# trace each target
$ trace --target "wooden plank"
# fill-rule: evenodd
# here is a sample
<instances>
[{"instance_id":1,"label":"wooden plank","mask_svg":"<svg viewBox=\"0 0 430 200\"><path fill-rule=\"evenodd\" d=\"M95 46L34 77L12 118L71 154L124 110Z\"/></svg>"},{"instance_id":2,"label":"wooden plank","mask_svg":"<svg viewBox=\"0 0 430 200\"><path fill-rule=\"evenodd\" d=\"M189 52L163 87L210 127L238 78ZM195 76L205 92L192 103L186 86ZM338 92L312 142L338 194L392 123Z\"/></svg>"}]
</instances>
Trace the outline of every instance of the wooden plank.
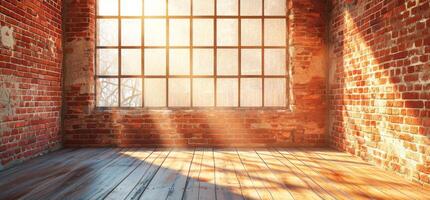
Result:
<instances>
[{"instance_id":1,"label":"wooden plank","mask_svg":"<svg viewBox=\"0 0 430 200\"><path fill-rule=\"evenodd\" d=\"M148 160L149 163L149 159L154 159L151 163L148 169L142 174L140 174L140 178L137 183L128 194L124 199L127 200L135 200L140 198L140 197L146 189L149 184L155 176L161 167L164 162L171 152L171 149L157 149L151 156ZM110 198L113 199L117 199L115 198Z\"/></svg>"},{"instance_id":2,"label":"wooden plank","mask_svg":"<svg viewBox=\"0 0 430 200\"><path fill-rule=\"evenodd\" d=\"M318 195L313 189L313 188L300 178L290 167L286 166L276 158L272 154L270 150L262 150L260 149L256 151L258 155L261 159L268 167L283 183L289 190L294 198L295 199L324 199L323 197Z\"/></svg>"},{"instance_id":3,"label":"wooden plank","mask_svg":"<svg viewBox=\"0 0 430 200\"><path fill-rule=\"evenodd\" d=\"M63 155L69 158L68 160L57 159L57 157L52 158L53 162L58 164L54 166L49 165L45 167L36 168L34 171L31 171L20 174L12 174L2 179L2 183L3 183L0 187L0 199L8 197L8 199L13 199L18 198L29 193L37 187L41 187L45 184L58 179L58 177L62 176L70 171L72 166L78 165L83 161L90 160L93 156L97 156L109 150L107 149L96 149L84 150L84 149L77 152L73 152L71 156ZM45 162L51 162L49 159ZM58 160L63 160L59 163L56 163L60 161Z\"/></svg>"},{"instance_id":4,"label":"wooden plank","mask_svg":"<svg viewBox=\"0 0 430 200\"><path fill-rule=\"evenodd\" d=\"M181 199L183 195L190 165L192 161L193 157L193 150L186 150L176 149L172 151L162 165L140 198L141 199L149 199L153 200L164 199Z\"/></svg>"},{"instance_id":5,"label":"wooden plank","mask_svg":"<svg viewBox=\"0 0 430 200\"><path fill-rule=\"evenodd\" d=\"M316 182L307 174L302 170L296 166L293 164L295 164L295 160L290 160L285 157L281 154L275 149L270 149L270 151L271 155L275 158L287 168L293 172L293 174L300 178L300 180L297 180L296 184L300 184L304 187L308 187L320 197L324 199L333 200L335 199L332 195Z\"/></svg>"},{"instance_id":6,"label":"wooden plank","mask_svg":"<svg viewBox=\"0 0 430 200\"><path fill-rule=\"evenodd\" d=\"M240 184L238 178L237 178L235 169L230 159L226 155L225 151L229 150L214 150L215 170L216 194L217 200L238 200L244 199L242 193Z\"/></svg>"},{"instance_id":7,"label":"wooden plank","mask_svg":"<svg viewBox=\"0 0 430 200\"><path fill-rule=\"evenodd\" d=\"M338 183L331 181L324 176L322 175L312 167L303 162L295 157L292 153L289 153L293 150L289 149L288 150L284 149L278 149L278 152L287 159L296 167L302 171L316 183L322 187L327 192L336 199L350 199L352 198L349 194L344 191L343 192L344 187Z\"/></svg>"},{"instance_id":8,"label":"wooden plank","mask_svg":"<svg viewBox=\"0 0 430 200\"><path fill-rule=\"evenodd\" d=\"M199 176L200 183L199 186L199 199L206 200L214 199L216 198L216 194L215 169L213 153L213 149L209 148L205 148L203 154L201 169Z\"/></svg>"},{"instance_id":9,"label":"wooden plank","mask_svg":"<svg viewBox=\"0 0 430 200\"><path fill-rule=\"evenodd\" d=\"M257 190L257 189L254 185L253 181L247 171L243 165L239 156L236 149L229 149L224 151L224 157L230 161L235 170L236 176L238 179L241 189L242 194L245 199L262 199L262 197L261 196L269 198L271 198L270 194L268 191L264 190Z\"/></svg>"},{"instance_id":10,"label":"wooden plank","mask_svg":"<svg viewBox=\"0 0 430 200\"><path fill-rule=\"evenodd\" d=\"M60 159L65 160L68 156L72 156L78 149L73 149L69 148L67 149L63 149L47 153L46 155L36 157L25 161L11 168L6 169L2 171L0 171L0 182L7 176L9 176L13 174L18 173L22 174L27 172L34 171L38 169L42 166L48 167L51 163L53 159ZM51 162L46 162L49 161Z\"/></svg>"},{"instance_id":11,"label":"wooden plank","mask_svg":"<svg viewBox=\"0 0 430 200\"><path fill-rule=\"evenodd\" d=\"M69 198L74 193L78 193L83 186L89 181L93 180L97 180L97 177L102 173L99 173L111 164L116 162L121 159L120 154L127 151L126 149L111 149L111 151L108 155L104 156L94 157L91 160L92 164L87 163L84 165L79 167L71 173L64 178L60 179L60 181L52 187L56 190L49 189L52 191L50 192L44 192L38 195L41 197L38 199L58 199Z\"/></svg>"},{"instance_id":12,"label":"wooden plank","mask_svg":"<svg viewBox=\"0 0 430 200\"><path fill-rule=\"evenodd\" d=\"M159 158L162 153L162 151L158 150L154 150L150 152L152 153L148 153L146 158L139 163L138 167L131 173L118 185L106 196L103 198L107 200L125 199L142 180L145 176L148 171L154 163L154 161L158 158ZM140 149L137 151L142 151L146 152L148 150L144 149ZM165 157L164 155L164 159L167 155L167 152Z\"/></svg>"},{"instance_id":13,"label":"wooden plank","mask_svg":"<svg viewBox=\"0 0 430 200\"><path fill-rule=\"evenodd\" d=\"M114 160L114 162L108 164L104 167L93 174L89 176L72 189L67 191L61 195L56 196L60 199L66 198L73 199L97 199L98 197L106 195L110 190L112 186L118 184L125 177L137 166L136 161L139 161L135 157L136 149L126 149L118 153L119 157Z\"/></svg>"},{"instance_id":14,"label":"wooden plank","mask_svg":"<svg viewBox=\"0 0 430 200\"><path fill-rule=\"evenodd\" d=\"M94 193L89 199L95 200L104 198L112 191L137 168L155 149L139 149L134 152L124 155L129 157L128 159L124 159L121 163L116 163L109 167L112 169L105 169L105 171L101 172L104 175L106 175L106 178L101 178L102 181L99 181L96 185L95 183L97 189L92 189L91 192ZM114 175L111 174L114 173Z\"/></svg>"},{"instance_id":15,"label":"wooden plank","mask_svg":"<svg viewBox=\"0 0 430 200\"><path fill-rule=\"evenodd\" d=\"M261 196L264 199L294 199L293 197L281 180L278 179L275 174L271 173L267 166L263 163L254 150L238 150L238 154L241 159L242 163L253 181L255 187L258 188L258 192L266 190L270 193L270 196L265 197Z\"/></svg>"},{"instance_id":16,"label":"wooden plank","mask_svg":"<svg viewBox=\"0 0 430 200\"><path fill-rule=\"evenodd\" d=\"M188 178L185 191L184 192L183 200L192 200L199 199L200 180L199 177L201 170L202 162L203 158L204 150L203 148L196 148L194 153L194 157L192 162L190 168L188 175Z\"/></svg>"},{"instance_id":17,"label":"wooden plank","mask_svg":"<svg viewBox=\"0 0 430 200\"><path fill-rule=\"evenodd\" d=\"M350 190L346 190L352 195L359 196L359 198L366 199L386 199L393 198L381 192L372 187L367 187L368 183L361 181L356 177L361 175L346 169L341 165L339 166L333 165L329 162L325 162L319 157L311 152L304 149L298 149L296 157L302 161L306 161L313 164L317 169L321 169L321 174L331 180L343 184Z\"/></svg>"},{"instance_id":18,"label":"wooden plank","mask_svg":"<svg viewBox=\"0 0 430 200\"><path fill-rule=\"evenodd\" d=\"M344 167L349 169L355 173L355 178L361 179L366 183L380 191L390 196L395 199L409 198L416 199L421 199L423 195L430 196L430 192L425 190L419 185L415 183L408 181L403 178L392 172L383 170L361 160L358 157L352 156L346 153L340 152L334 150L322 149L316 149L312 151L327 161L336 165L341 165Z\"/></svg>"}]
</instances>

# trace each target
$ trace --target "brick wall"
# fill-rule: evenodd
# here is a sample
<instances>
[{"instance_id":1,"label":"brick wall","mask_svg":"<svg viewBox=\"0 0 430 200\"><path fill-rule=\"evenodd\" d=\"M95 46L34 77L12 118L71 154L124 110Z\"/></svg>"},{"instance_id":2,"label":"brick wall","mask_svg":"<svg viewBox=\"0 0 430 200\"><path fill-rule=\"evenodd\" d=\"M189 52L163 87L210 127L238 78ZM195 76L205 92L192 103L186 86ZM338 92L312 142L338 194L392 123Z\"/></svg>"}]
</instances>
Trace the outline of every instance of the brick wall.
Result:
<instances>
[{"instance_id":1,"label":"brick wall","mask_svg":"<svg viewBox=\"0 0 430 200\"><path fill-rule=\"evenodd\" d=\"M197 109L153 110L131 109L102 110L96 109L94 103L94 84L95 0L66 0L65 5L65 91L64 140L65 146L248 146L321 146L325 144L326 138L326 111L325 94L326 88L325 39L325 2L313 0L289 0L290 20L289 29L290 33L291 81L291 111L282 110L210 109Z\"/></svg>"},{"instance_id":2,"label":"brick wall","mask_svg":"<svg viewBox=\"0 0 430 200\"><path fill-rule=\"evenodd\" d=\"M330 28L330 68L329 83L330 121L329 125L331 146L341 150L345 150L386 169L394 171L424 184L429 184L430 172L430 25L430 0L393 0L389 1L371 0L361 0L349 1L331 0L332 6ZM343 2L352 2L347 5Z\"/></svg>"},{"instance_id":3,"label":"brick wall","mask_svg":"<svg viewBox=\"0 0 430 200\"><path fill-rule=\"evenodd\" d=\"M23 1L13 0L0 0L0 7L0 170L23 160L59 147L61 139L60 132L60 117L61 103L62 47L61 4L61 0L27 0Z\"/></svg>"}]
</instances>

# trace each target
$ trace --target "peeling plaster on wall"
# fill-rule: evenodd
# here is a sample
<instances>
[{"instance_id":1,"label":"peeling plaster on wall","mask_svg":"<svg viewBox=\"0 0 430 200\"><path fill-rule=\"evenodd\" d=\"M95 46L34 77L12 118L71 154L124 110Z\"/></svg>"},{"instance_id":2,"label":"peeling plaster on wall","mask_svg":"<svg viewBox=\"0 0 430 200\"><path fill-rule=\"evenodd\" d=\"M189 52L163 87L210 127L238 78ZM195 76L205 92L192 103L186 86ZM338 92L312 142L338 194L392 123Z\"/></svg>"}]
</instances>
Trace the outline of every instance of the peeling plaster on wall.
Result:
<instances>
[{"instance_id":1,"label":"peeling plaster on wall","mask_svg":"<svg viewBox=\"0 0 430 200\"><path fill-rule=\"evenodd\" d=\"M294 75L295 83L300 84L304 84L309 83L312 79L313 78L318 77L322 78L326 77L326 68L324 67L312 67L315 66L321 66L321 63L325 63L325 59L324 57L325 55L324 50L320 50L317 55L312 56L312 61L310 61L310 66L302 67L295 67L294 70ZM304 54L305 54L310 51L307 49L301 48L303 49L296 49L295 55L296 54L297 55Z\"/></svg>"},{"instance_id":2,"label":"peeling plaster on wall","mask_svg":"<svg viewBox=\"0 0 430 200\"><path fill-rule=\"evenodd\" d=\"M0 120L2 116L7 116L14 115L15 111L14 107L19 103L19 99L13 98L12 93L12 91L18 88L16 83L12 76L1 76L0 74L0 107L2 108L0 111ZM7 85L7 83L13 86L11 87Z\"/></svg>"},{"instance_id":3,"label":"peeling plaster on wall","mask_svg":"<svg viewBox=\"0 0 430 200\"><path fill-rule=\"evenodd\" d=\"M2 46L12 49L14 49L15 44L15 40L13 34L13 28L9 28L8 26L0 26L0 38Z\"/></svg>"},{"instance_id":4,"label":"peeling plaster on wall","mask_svg":"<svg viewBox=\"0 0 430 200\"><path fill-rule=\"evenodd\" d=\"M56 53L56 45L55 41L53 37L49 37L48 40L48 45L47 43L48 47L46 48L48 48L52 56L53 55Z\"/></svg>"},{"instance_id":5,"label":"peeling plaster on wall","mask_svg":"<svg viewBox=\"0 0 430 200\"><path fill-rule=\"evenodd\" d=\"M92 53L91 47L91 43L87 41L83 40L75 40L65 44L65 87L68 88L75 85L80 85L81 87L80 94L90 94L94 93L94 82L92 78L89 78L92 76L90 62L89 58L94 57L88 54Z\"/></svg>"}]
</instances>

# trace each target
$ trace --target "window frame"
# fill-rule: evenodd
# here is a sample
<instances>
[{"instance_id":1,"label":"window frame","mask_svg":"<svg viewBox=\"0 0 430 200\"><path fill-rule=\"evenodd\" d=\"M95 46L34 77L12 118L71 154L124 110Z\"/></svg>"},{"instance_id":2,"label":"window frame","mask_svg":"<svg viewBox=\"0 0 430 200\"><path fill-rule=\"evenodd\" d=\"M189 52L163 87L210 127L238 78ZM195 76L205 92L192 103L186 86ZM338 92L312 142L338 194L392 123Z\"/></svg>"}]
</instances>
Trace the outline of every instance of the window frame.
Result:
<instances>
[{"instance_id":1,"label":"window frame","mask_svg":"<svg viewBox=\"0 0 430 200\"><path fill-rule=\"evenodd\" d=\"M214 0L213 10L213 15L193 15L193 0L190 0L190 15L169 15L169 0L165 0L165 15L155 16L156 15L145 16L144 3L145 0L141 0L142 7L140 16L121 16L121 0L115 0L118 4L117 15L98 16L98 6L99 0L95 1L95 18L94 67L94 104L95 108L102 110L120 109L129 110L143 109L144 110L168 110L183 109L187 110L210 109L235 109L258 110L290 110L290 81L291 75L290 71L289 36L289 9L285 8L285 16L281 15L265 16L265 0L262 0L262 11L261 16L241 16L241 0L238 0L238 8L237 15L217 15L217 0ZM190 106L169 106L169 78L188 78L190 81ZM165 101L165 106L157 107L151 107L145 106L145 79L161 78L166 80ZM162 19L166 20L166 31L165 46L146 46L144 42L145 19ZM193 79L197 78L210 78L214 80L213 102L213 106L197 106L193 105ZM237 106L221 106L217 105L217 78L232 78L237 79L238 88L237 95ZM166 49L166 75L145 75L144 57L146 48L155 49ZM238 42L237 46L217 46L217 19L235 19L238 23ZM125 78L137 78L141 80L141 106L121 106L121 80ZM261 106L241 106L241 78L257 78L261 83ZM281 46L265 46L264 27L265 23L265 19L285 19L285 44ZM285 80L285 106L265 106L265 78L280 79ZM118 105L114 106L98 106L98 78L114 78L118 80L117 97ZM237 49L238 53L238 73L235 75L217 75L217 49ZM193 19L213 19L213 46L193 46ZM169 55L170 49L188 49L190 52L190 71L189 75L173 75L169 74ZM169 23L170 19L189 19L190 29L189 46L170 46L170 30ZM213 61L213 75L193 75L193 49L212 49L214 54ZM98 19L116 19L118 29L117 46L98 46ZM242 46L241 31L242 19L261 19L261 45L247 46ZM121 46L122 32L121 25L122 19L139 19L141 24L141 44L138 46ZM113 49L118 50L118 71L117 75L98 75L98 62L97 58L99 49ZM281 49L285 50L285 71L284 75L265 75L265 49ZM122 69L121 53L122 49L141 49L141 75L122 75L121 71ZM241 59L242 49L256 49L261 50L261 75L243 75L241 71L242 67L242 63ZM284 0L286 7L288 4L288 0Z\"/></svg>"}]
</instances>

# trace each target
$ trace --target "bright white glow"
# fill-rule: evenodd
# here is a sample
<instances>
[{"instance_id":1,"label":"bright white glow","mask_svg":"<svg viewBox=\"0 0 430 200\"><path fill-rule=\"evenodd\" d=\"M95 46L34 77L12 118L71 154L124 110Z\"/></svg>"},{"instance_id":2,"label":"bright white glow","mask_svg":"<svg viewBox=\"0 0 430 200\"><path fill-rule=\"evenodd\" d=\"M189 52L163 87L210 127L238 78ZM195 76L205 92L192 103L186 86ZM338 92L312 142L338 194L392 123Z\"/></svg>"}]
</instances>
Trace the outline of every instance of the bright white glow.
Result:
<instances>
[{"instance_id":1,"label":"bright white glow","mask_svg":"<svg viewBox=\"0 0 430 200\"><path fill-rule=\"evenodd\" d=\"M261 75L262 73L261 67L262 63L262 54L261 49L242 49L241 56L241 61L242 65L241 70L242 75Z\"/></svg>"},{"instance_id":2,"label":"bright white glow","mask_svg":"<svg viewBox=\"0 0 430 200\"><path fill-rule=\"evenodd\" d=\"M240 101L242 106L251 107L257 107L262 106L262 79L260 78L241 78L241 96Z\"/></svg>"},{"instance_id":3,"label":"bright white glow","mask_svg":"<svg viewBox=\"0 0 430 200\"><path fill-rule=\"evenodd\" d=\"M162 0L144 0L144 15L149 16L162 16L166 15L166 1Z\"/></svg>"},{"instance_id":4,"label":"bright white glow","mask_svg":"<svg viewBox=\"0 0 430 200\"><path fill-rule=\"evenodd\" d=\"M170 79L169 80L169 106L176 107L187 107L191 106L190 91L191 90L190 85L190 79L188 78L172 78Z\"/></svg>"},{"instance_id":5,"label":"bright white glow","mask_svg":"<svg viewBox=\"0 0 430 200\"><path fill-rule=\"evenodd\" d=\"M98 0L97 5L97 14L100 16L117 16L118 14L118 0Z\"/></svg>"},{"instance_id":6,"label":"bright white glow","mask_svg":"<svg viewBox=\"0 0 430 200\"><path fill-rule=\"evenodd\" d=\"M214 69L214 50L212 49L193 49L193 74L196 75L213 75Z\"/></svg>"},{"instance_id":7,"label":"bright white glow","mask_svg":"<svg viewBox=\"0 0 430 200\"><path fill-rule=\"evenodd\" d=\"M121 70L122 75L141 75L141 49L122 49L121 52Z\"/></svg>"},{"instance_id":8,"label":"bright white glow","mask_svg":"<svg viewBox=\"0 0 430 200\"><path fill-rule=\"evenodd\" d=\"M238 20L236 19L218 19L217 22L217 45L220 46L237 46L238 44Z\"/></svg>"},{"instance_id":9,"label":"bright white glow","mask_svg":"<svg viewBox=\"0 0 430 200\"><path fill-rule=\"evenodd\" d=\"M121 22L121 45L124 46L140 46L141 44L141 20L139 19L122 19Z\"/></svg>"},{"instance_id":10,"label":"bright white glow","mask_svg":"<svg viewBox=\"0 0 430 200\"><path fill-rule=\"evenodd\" d=\"M284 46L286 43L286 20L284 19L265 19L264 30L264 44L267 46Z\"/></svg>"},{"instance_id":11,"label":"bright white glow","mask_svg":"<svg viewBox=\"0 0 430 200\"><path fill-rule=\"evenodd\" d=\"M193 0L193 15L196 16L213 16L214 14L214 0Z\"/></svg>"},{"instance_id":12,"label":"bright white glow","mask_svg":"<svg viewBox=\"0 0 430 200\"><path fill-rule=\"evenodd\" d=\"M141 16L142 14L142 0L120 0L121 2L121 16Z\"/></svg>"},{"instance_id":13,"label":"bright white glow","mask_svg":"<svg viewBox=\"0 0 430 200\"><path fill-rule=\"evenodd\" d=\"M238 4L238 0L217 0L217 15L223 16L234 16L238 15L238 10L239 6Z\"/></svg>"},{"instance_id":14,"label":"bright white glow","mask_svg":"<svg viewBox=\"0 0 430 200\"><path fill-rule=\"evenodd\" d=\"M114 19L97 19L97 45L102 46L117 46L118 44L118 20Z\"/></svg>"},{"instance_id":15,"label":"bright white glow","mask_svg":"<svg viewBox=\"0 0 430 200\"><path fill-rule=\"evenodd\" d=\"M238 49L218 49L217 52L217 71L218 75L238 75Z\"/></svg>"},{"instance_id":16,"label":"bright white glow","mask_svg":"<svg viewBox=\"0 0 430 200\"><path fill-rule=\"evenodd\" d=\"M265 92L264 96L265 106L286 106L286 92L283 91L286 91L286 79L284 78L266 78L265 81L264 88L265 86L264 92Z\"/></svg>"},{"instance_id":17,"label":"bright white glow","mask_svg":"<svg viewBox=\"0 0 430 200\"><path fill-rule=\"evenodd\" d=\"M265 0L264 3L264 14L267 16L285 16L286 14L286 0Z\"/></svg>"},{"instance_id":18,"label":"bright white glow","mask_svg":"<svg viewBox=\"0 0 430 200\"><path fill-rule=\"evenodd\" d=\"M187 49L170 49L169 60L170 74L173 75L189 75L190 73L190 51L187 47Z\"/></svg>"},{"instance_id":19,"label":"bright white glow","mask_svg":"<svg viewBox=\"0 0 430 200\"><path fill-rule=\"evenodd\" d=\"M214 106L214 79L212 78L195 78L197 79L193 79L193 106Z\"/></svg>"},{"instance_id":20,"label":"bright white glow","mask_svg":"<svg viewBox=\"0 0 430 200\"><path fill-rule=\"evenodd\" d=\"M170 46L189 46L190 40L190 20L188 19L170 19L169 24L170 28L169 35L170 42Z\"/></svg>"},{"instance_id":21,"label":"bright white glow","mask_svg":"<svg viewBox=\"0 0 430 200\"><path fill-rule=\"evenodd\" d=\"M193 45L196 46L212 46L214 42L214 20L212 19L194 19L193 22Z\"/></svg>"},{"instance_id":22,"label":"bright white glow","mask_svg":"<svg viewBox=\"0 0 430 200\"><path fill-rule=\"evenodd\" d=\"M166 20L164 19L145 19L144 21L145 25L144 36L144 41L146 46L162 46L166 45Z\"/></svg>"},{"instance_id":23,"label":"bright white glow","mask_svg":"<svg viewBox=\"0 0 430 200\"><path fill-rule=\"evenodd\" d=\"M262 20L260 19L242 19L241 24L241 45L244 46L260 46L262 43Z\"/></svg>"},{"instance_id":24,"label":"bright white glow","mask_svg":"<svg viewBox=\"0 0 430 200\"><path fill-rule=\"evenodd\" d=\"M268 75L285 75L286 71L286 50L284 49L265 49L264 60L265 74Z\"/></svg>"},{"instance_id":25,"label":"bright white glow","mask_svg":"<svg viewBox=\"0 0 430 200\"><path fill-rule=\"evenodd\" d=\"M240 0L240 15L243 16L261 16L262 14L262 0Z\"/></svg>"},{"instance_id":26,"label":"bright white glow","mask_svg":"<svg viewBox=\"0 0 430 200\"><path fill-rule=\"evenodd\" d=\"M191 0L169 0L168 5L169 11L169 15L176 16L187 16L191 15Z\"/></svg>"},{"instance_id":27,"label":"bright white glow","mask_svg":"<svg viewBox=\"0 0 430 200\"><path fill-rule=\"evenodd\" d=\"M217 81L217 106L224 107L234 107L238 106L238 79L236 78L218 78Z\"/></svg>"},{"instance_id":28,"label":"bright white glow","mask_svg":"<svg viewBox=\"0 0 430 200\"><path fill-rule=\"evenodd\" d=\"M145 107L165 107L166 105L166 93L167 95L166 86L166 79L162 78L148 78L144 80L144 99Z\"/></svg>"},{"instance_id":29,"label":"bright white glow","mask_svg":"<svg viewBox=\"0 0 430 200\"><path fill-rule=\"evenodd\" d=\"M145 75L165 75L166 73L166 49L153 49L147 48L143 51L145 51L144 56L144 60L145 72L144 70Z\"/></svg>"}]
</instances>

